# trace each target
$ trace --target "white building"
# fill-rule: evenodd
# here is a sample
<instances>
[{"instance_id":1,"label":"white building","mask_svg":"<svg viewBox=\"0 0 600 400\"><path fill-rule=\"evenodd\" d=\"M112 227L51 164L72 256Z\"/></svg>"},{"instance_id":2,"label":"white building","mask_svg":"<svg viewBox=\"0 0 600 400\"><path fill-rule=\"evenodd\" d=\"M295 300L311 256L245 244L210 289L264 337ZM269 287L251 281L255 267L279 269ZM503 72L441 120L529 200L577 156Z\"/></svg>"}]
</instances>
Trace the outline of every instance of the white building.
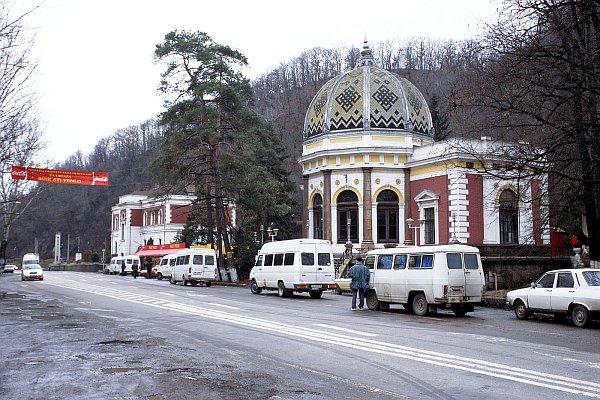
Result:
<instances>
[{"instance_id":1,"label":"white building","mask_svg":"<svg viewBox=\"0 0 600 400\"><path fill-rule=\"evenodd\" d=\"M111 254L126 255L135 253L138 247L150 244L159 245L168 244L174 242L176 237L183 229L191 209L191 205L196 196L186 195L176 195L165 197L151 197L147 194L139 193L133 193L119 197L119 202L112 209L111 240Z\"/></svg>"}]
</instances>

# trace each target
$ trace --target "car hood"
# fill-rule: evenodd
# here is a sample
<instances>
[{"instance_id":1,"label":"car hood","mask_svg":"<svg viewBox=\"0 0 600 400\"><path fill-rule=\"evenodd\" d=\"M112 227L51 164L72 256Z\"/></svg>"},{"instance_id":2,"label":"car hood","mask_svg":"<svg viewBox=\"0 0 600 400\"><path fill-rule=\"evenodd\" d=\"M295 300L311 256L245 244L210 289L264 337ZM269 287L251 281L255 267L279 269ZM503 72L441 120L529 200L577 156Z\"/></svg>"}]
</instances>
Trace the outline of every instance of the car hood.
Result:
<instances>
[{"instance_id":1,"label":"car hood","mask_svg":"<svg viewBox=\"0 0 600 400\"><path fill-rule=\"evenodd\" d=\"M506 296L508 300L513 299L519 297L526 297L528 293L533 289L531 288L521 288L523 289L518 289L507 292Z\"/></svg>"}]
</instances>

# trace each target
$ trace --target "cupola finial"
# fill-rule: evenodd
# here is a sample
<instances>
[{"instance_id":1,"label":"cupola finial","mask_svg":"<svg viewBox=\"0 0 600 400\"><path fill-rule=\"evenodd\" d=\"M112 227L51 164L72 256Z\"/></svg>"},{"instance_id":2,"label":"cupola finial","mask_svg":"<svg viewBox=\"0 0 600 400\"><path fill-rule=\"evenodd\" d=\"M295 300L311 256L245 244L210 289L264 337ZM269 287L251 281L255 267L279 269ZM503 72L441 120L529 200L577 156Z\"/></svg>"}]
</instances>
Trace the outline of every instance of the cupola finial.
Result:
<instances>
[{"instance_id":1,"label":"cupola finial","mask_svg":"<svg viewBox=\"0 0 600 400\"><path fill-rule=\"evenodd\" d=\"M372 52L370 48L369 47L366 37L365 37L363 45L363 48L361 52L360 65L363 66L370 66L374 65L374 60Z\"/></svg>"}]
</instances>

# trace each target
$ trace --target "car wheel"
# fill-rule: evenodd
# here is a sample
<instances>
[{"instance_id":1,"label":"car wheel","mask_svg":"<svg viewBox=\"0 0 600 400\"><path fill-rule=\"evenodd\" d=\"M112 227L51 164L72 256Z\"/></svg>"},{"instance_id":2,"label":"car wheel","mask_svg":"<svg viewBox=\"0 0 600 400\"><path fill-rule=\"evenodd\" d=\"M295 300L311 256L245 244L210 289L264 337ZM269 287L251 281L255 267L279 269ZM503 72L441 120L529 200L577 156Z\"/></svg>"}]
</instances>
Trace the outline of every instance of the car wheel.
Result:
<instances>
[{"instance_id":1,"label":"car wheel","mask_svg":"<svg viewBox=\"0 0 600 400\"><path fill-rule=\"evenodd\" d=\"M516 300L514 304L514 308L515 316L519 319L526 319L530 317L532 313L528 310L523 301L519 300Z\"/></svg>"},{"instance_id":2,"label":"car wheel","mask_svg":"<svg viewBox=\"0 0 600 400\"><path fill-rule=\"evenodd\" d=\"M414 313L419 316L423 316L427 314L428 312L428 306L426 298L424 294L420 293L419 293L414 296L412 303L412 308Z\"/></svg>"},{"instance_id":3,"label":"car wheel","mask_svg":"<svg viewBox=\"0 0 600 400\"><path fill-rule=\"evenodd\" d=\"M335 292L336 295L342 295L343 293L343 291L338 287L340 286L337 286Z\"/></svg>"},{"instance_id":4,"label":"car wheel","mask_svg":"<svg viewBox=\"0 0 600 400\"><path fill-rule=\"evenodd\" d=\"M175 282L174 277L173 275L169 278L169 282L172 284L176 284L176 280Z\"/></svg>"},{"instance_id":5,"label":"car wheel","mask_svg":"<svg viewBox=\"0 0 600 400\"><path fill-rule=\"evenodd\" d=\"M582 327L586 326L589 321L589 311L584 306L580 305L576 305L573 309L571 314L572 318L573 325L577 326L578 327Z\"/></svg>"},{"instance_id":6,"label":"car wheel","mask_svg":"<svg viewBox=\"0 0 600 400\"><path fill-rule=\"evenodd\" d=\"M467 314L468 310L467 309L465 306L456 304L457 305L451 305L451 308L454 314L459 317L463 317Z\"/></svg>"},{"instance_id":7,"label":"car wheel","mask_svg":"<svg viewBox=\"0 0 600 400\"><path fill-rule=\"evenodd\" d=\"M183 286L187 286L188 282L185 277L185 275L182 275L182 282Z\"/></svg>"},{"instance_id":8,"label":"car wheel","mask_svg":"<svg viewBox=\"0 0 600 400\"><path fill-rule=\"evenodd\" d=\"M369 310L378 310L379 308L379 303L375 290L368 290L365 295L366 299L366 304Z\"/></svg>"},{"instance_id":9,"label":"car wheel","mask_svg":"<svg viewBox=\"0 0 600 400\"><path fill-rule=\"evenodd\" d=\"M310 297L316 299L321 297L323 293L323 291L319 290L315 290L313 291L309 291L309 293Z\"/></svg>"},{"instance_id":10,"label":"car wheel","mask_svg":"<svg viewBox=\"0 0 600 400\"><path fill-rule=\"evenodd\" d=\"M162 280L163 278L163 277L162 273L158 273L156 276L156 277L158 280Z\"/></svg>"},{"instance_id":11,"label":"car wheel","mask_svg":"<svg viewBox=\"0 0 600 400\"><path fill-rule=\"evenodd\" d=\"M251 293L256 294L260 294L262 291L262 289L258 287L257 282L253 279L250 286Z\"/></svg>"}]
</instances>

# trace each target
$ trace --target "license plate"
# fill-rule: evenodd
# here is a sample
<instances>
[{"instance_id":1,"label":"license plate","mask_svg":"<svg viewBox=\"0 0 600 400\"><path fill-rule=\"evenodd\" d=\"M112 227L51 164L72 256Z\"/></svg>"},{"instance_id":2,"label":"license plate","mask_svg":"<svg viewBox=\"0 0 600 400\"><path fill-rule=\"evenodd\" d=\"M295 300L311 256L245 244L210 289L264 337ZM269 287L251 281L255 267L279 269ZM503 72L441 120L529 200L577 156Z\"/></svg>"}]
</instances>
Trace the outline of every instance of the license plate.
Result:
<instances>
[{"instance_id":1,"label":"license plate","mask_svg":"<svg viewBox=\"0 0 600 400\"><path fill-rule=\"evenodd\" d=\"M314 289L320 289L323 287L320 285L311 285L311 287L309 288Z\"/></svg>"}]
</instances>

